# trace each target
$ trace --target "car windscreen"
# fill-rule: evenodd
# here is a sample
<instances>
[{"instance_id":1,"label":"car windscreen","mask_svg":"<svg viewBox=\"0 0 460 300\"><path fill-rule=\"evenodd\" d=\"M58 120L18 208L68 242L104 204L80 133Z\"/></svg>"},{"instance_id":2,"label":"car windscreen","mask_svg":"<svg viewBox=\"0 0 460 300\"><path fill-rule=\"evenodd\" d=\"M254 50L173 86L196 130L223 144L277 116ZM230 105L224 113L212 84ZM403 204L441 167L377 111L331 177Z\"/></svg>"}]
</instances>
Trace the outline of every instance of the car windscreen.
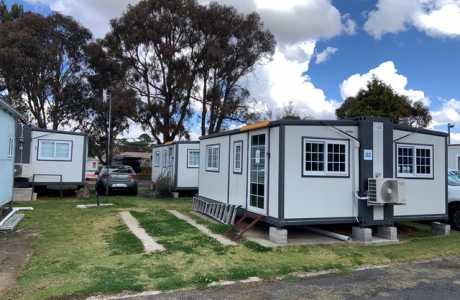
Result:
<instances>
[{"instance_id":1,"label":"car windscreen","mask_svg":"<svg viewBox=\"0 0 460 300\"><path fill-rule=\"evenodd\" d=\"M111 169L110 172L112 174L130 174L132 173L130 169Z\"/></svg>"}]
</instances>

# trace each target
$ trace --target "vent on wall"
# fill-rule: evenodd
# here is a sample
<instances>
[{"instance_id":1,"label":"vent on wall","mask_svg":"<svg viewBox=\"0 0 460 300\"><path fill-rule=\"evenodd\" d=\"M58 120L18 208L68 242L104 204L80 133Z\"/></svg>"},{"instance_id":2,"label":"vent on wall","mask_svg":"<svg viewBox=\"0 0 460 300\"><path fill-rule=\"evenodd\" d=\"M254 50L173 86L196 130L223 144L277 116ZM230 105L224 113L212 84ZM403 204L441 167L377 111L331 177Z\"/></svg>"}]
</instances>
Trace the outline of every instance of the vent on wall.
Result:
<instances>
[{"instance_id":1,"label":"vent on wall","mask_svg":"<svg viewBox=\"0 0 460 300\"><path fill-rule=\"evenodd\" d=\"M395 179L373 178L368 179L368 205L380 205L389 204L398 205L402 205L406 204L405 185L403 181Z\"/></svg>"}]
</instances>

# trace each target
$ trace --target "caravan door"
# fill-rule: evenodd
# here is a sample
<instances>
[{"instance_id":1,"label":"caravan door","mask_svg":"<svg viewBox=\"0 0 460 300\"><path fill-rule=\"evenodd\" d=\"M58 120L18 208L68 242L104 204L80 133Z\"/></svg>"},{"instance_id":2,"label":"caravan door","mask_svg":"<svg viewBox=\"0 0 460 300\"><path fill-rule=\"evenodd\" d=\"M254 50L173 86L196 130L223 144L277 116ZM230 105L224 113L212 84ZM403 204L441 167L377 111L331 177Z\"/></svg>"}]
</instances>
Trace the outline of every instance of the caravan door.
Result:
<instances>
[{"instance_id":1,"label":"caravan door","mask_svg":"<svg viewBox=\"0 0 460 300\"><path fill-rule=\"evenodd\" d=\"M248 199L249 197L248 206L248 210L257 213L265 215L266 201L266 137L266 133L261 134L257 134L250 136L249 165L249 179Z\"/></svg>"}]
</instances>

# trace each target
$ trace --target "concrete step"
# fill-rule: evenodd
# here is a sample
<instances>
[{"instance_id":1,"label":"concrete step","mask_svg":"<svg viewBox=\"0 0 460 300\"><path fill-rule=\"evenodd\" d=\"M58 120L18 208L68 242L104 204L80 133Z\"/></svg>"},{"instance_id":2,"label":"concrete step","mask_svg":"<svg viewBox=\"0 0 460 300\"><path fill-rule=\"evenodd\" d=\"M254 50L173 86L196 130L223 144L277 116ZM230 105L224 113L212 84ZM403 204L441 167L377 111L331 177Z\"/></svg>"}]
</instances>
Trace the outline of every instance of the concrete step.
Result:
<instances>
[{"instance_id":1,"label":"concrete step","mask_svg":"<svg viewBox=\"0 0 460 300\"><path fill-rule=\"evenodd\" d=\"M37 200L37 195L35 192L32 198L32 188L16 188L14 189L15 197L15 201L18 202L25 202L33 200Z\"/></svg>"}]
</instances>

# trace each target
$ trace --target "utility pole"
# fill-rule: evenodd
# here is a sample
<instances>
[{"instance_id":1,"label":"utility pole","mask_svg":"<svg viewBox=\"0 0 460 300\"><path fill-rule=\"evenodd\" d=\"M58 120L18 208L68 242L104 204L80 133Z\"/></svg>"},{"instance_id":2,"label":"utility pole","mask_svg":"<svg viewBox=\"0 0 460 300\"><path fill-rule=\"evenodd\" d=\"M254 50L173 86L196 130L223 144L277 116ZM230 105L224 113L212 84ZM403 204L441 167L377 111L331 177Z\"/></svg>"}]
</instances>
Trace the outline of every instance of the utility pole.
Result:
<instances>
[{"instance_id":1,"label":"utility pole","mask_svg":"<svg viewBox=\"0 0 460 300\"><path fill-rule=\"evenodd\" d=\"M448 123L448 145L452 144L451 143L451 128L454 128L455 126L454 124Z\"/></svg>"},{"instance_id":2,"label":"utility pole","mask_svg":"<svg viewBox=\"0 0 460 300\"><path fill-rule=\"evenodd\" d=\"M107 153L106 158L107 170L108 174L106 185L106 197L108 197L109 191L110 170L112 159L112 155L111 151L112 149L111 145L112 141L111 137L112 133L111 124L112 105L112 101L110 93L105 88L103 91L103 102L108 104L109 108L108 109L108 123L107 144Z\"/></svg>"}]
</instances>

